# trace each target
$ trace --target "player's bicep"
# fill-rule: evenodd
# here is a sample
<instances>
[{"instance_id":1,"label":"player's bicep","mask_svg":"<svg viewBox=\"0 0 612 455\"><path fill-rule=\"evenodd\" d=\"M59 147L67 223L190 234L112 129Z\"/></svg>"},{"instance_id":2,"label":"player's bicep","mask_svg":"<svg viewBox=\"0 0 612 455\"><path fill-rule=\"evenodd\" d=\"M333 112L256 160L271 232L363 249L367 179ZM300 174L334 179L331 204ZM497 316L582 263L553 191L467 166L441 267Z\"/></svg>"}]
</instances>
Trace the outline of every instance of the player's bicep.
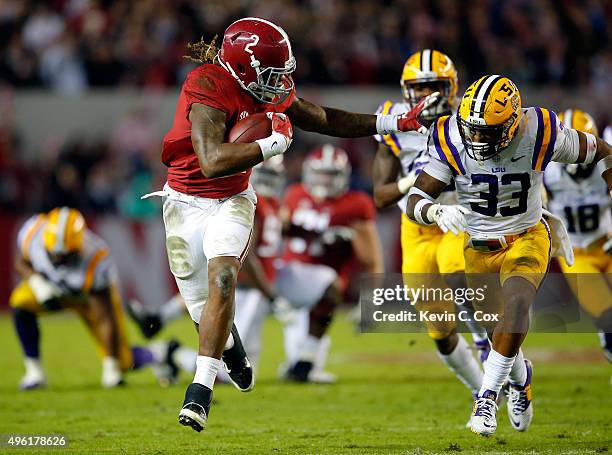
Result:
<instances>
[{"instance_id":1,"label":"player's bicep","mask_svg":"<svg viewBox=\"0 0 612 455\"><path fill-rule=\"evenodd\" d=\"M217 153L219 146L223 143L225 136L225 132L226 114L222 111L200 103L196 103L192 105L189 115L189 120L192 124L191 133L192 146L200 162L200 167L204 170L206 163L212 160Z\"/></svg>"},{"instance_id":2,"label":"player's bicep","mask_svg":"<svg viewBox=\"0 0 612 455\"><path fill-rule=\"evenodd\" d=\"M414 188L418 190L423 193L427 194L431 200L435 200L442 192L446 186L450 183L451 179L445 180L447 179L442 180L431 175L428 171L429 164L424 170L420 173L415 182Z\"/></svg>"}]
</instances>

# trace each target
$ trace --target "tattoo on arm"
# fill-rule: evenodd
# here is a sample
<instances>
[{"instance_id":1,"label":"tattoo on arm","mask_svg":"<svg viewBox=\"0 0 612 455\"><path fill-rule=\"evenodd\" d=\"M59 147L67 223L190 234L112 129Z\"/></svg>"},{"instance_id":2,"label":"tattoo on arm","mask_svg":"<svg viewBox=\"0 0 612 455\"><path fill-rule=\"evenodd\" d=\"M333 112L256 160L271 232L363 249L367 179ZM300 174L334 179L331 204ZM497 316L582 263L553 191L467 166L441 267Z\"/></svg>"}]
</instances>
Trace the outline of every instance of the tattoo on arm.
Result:
<instances>
[{"instance_id":1,"label":"tattoo on arm","mask_svg":"<svg viewBox=\"0 0 612 455\"><path fill-rule=\"evenodd\" d=\"M201 170L206 177L213 178L227 176L247 170L264 160L258 143L224 143L226 130L226 116L224 112L202 104L196 103L192 107L188 117L192 125L191 138L194 151L198 158Z\"/></svg>"},{"instance_id":2,"label":"tattoo on arm","mask_svg":"<svg viewBox=\"0 0 612 455\"><path fill-rule=\"evenodd\" d=\"M301 98L297 98L286 112L294 125L306 131L316 132L330 136L351 138L368 136L377 134L376 125L376 115L354 113L332 108L317 105Z\"/></svg>"}]
</instances>

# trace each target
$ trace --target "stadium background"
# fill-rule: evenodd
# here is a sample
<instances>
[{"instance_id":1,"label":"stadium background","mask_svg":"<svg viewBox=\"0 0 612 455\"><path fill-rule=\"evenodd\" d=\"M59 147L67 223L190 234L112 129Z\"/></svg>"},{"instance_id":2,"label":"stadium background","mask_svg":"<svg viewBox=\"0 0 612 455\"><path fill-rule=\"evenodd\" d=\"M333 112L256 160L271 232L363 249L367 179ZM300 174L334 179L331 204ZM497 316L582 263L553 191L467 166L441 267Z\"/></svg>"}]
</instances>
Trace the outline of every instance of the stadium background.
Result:
<instances>
[{"instance_id":1,"label":"stadium background","mask_svg":"<svg viewBox=\"0 0 612 455\"><path fill-rule=\"evenodd\" d=\"M236 18L250 15L268 18L281 24L290 35L298 63L295 77L299 95L323 104L372 113L384 99L400 99L398 82L405 57L418 49L432 47L450 54L459 70L460 90L484 73L502 73L514 79L523 93L523 105L543 105L556 109L580 107L595 115L600 128L611 121L612 80L611 3L601 0L576 1L532 0L423 1L411 0L361 1L335 0L271 1L163 0L3 0L0 5L0 307L5 306L14 277L11 266L16 231L26 215L60 205L70 205L83 211L96 230L108 241L120 269L126 293L159 305L174 291L167 268L158 200L141 201L138 196L162 187L166 172L159 159L161 139L170 124L180 83L194 65L183 58L187 42L210 39ZM352 187L370 191L372 161L376 145L371 138L335 141L349 152L353 168ZM397 210L380 211L378 222L384 245L387 270L398 271L399 257ZM329 138L299 132L286 157L288 184L300 178L301 161L306 152Z\"/></svg>"}]
</instances>

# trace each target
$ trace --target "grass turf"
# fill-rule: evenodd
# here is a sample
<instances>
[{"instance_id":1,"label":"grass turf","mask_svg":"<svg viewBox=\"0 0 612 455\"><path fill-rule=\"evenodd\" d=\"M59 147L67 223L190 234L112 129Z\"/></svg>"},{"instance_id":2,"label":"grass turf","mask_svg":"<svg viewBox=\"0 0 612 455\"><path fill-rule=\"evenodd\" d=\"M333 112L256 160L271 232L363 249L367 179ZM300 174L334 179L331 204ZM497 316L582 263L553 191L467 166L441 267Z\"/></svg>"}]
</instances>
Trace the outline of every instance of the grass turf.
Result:
<instances>
[{"instance_id":1,"label":"grass turf","mask_svg":"<svg viewBox=\"0 0 612 455\"><path fill-rule=\"evenodd\" d=\"M534 362L535 421L527 433L517 433L510 428L504 405L498 413L499 428L494 438L479 438L464 427L471 407L470 393L438 362L431 342L424 334L379 334L357 335L341 316L332 327L333 347L328 368L339 376L338 384L330 386L284 384L276 380L276 369L282 358L282 340L278 324L272 320L266 322L262 363L255 391L243 395L229 386L217 386L208 428L199 434L177 424L177 415L189 377L184 373L179 385L161 390L149 370L130 373L127 387L106 391L99 387L100 365L87 331L77 319L63 313L42 318L42 353L49 380L49 389L25 393L15 389L22 372L21 354L9 317L0 315L0 434L67 434L70 446L59 453L135 453L139 454L200 453L248 454L259 453L352 454L496 453L605 453L612 448L612 404L610 384L611 369L601 356L595 334L530 334L524 351ZM190 322L184 319L168 328L161 337L175 336L192 346L197 339ZM34 449L0 449L0 453L34 453ZM131 326L132 341L143 342ZM42 453L50 453L51 449L38 449Z\"/></svg>"}]
</instances>

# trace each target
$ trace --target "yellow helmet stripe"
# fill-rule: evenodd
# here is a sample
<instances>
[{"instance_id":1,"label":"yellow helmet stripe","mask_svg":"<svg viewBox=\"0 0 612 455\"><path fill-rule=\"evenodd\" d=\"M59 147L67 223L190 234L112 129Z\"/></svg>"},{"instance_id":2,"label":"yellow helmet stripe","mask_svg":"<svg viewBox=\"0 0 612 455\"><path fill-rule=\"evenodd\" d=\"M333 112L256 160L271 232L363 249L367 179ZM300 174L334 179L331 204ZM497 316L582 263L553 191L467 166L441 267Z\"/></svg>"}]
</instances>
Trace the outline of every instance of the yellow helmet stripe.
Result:
<instances>
[{"instance_id":1,"label":"yellow helmet stripe","mask_svg":"<svg viewBox=\"0 0 612 455\"><path fill-rule=\"evenodd\" d=\"M389 134L385 135L381 135L384 142L391 150L398 157L401 151L401 148L397 139L394 135ZM390 101L386 101L383 106L382 112L381 113L385 115L389 114L394 103Z\"/></svg>"},{"instance_id":2,"label":"yellow helmet stripe","mask_svg":"<svg viewBox=\"0 0 612 455\"><path fill-rule=\"evenodd\" d=\"M451 167L455 174L464 175L465 171L461 163L456 149L450 140L448 129L450 120L450 116L442 116L436 121L436 125L432 133L435 147L441 160L447 162Z\"/></svg>"},{"instance_id":3,"label":"yellow helmet stripe","mask_svg":"<svg viewBox=\"0 0 612 455\"><path fill-rule=\"evenodd\" d=\"M532 168L539 172L543 172L551 158L554 150L554 146L556 139L556 116L553 111L547 109L535 107L538 124L538 128L536 138L536 142L534 148L534 154L532 160Z\"/></svg>"},{"instance_id":4,"label":"yellow helmet stripe","mask_svg":"<svg viewBox=\"0 0 612 455\"><path fill-rule=\"evenodd\" d=\"M31 244L33 238L36 233L40 230L46 219L45 215L40 214L32 225L27 232L25 236L20 249L22 256L24 260L29 261L29 248Z\"/></svg>"},{"instance_id":5,"label":"yellow helmet stripe","mask_svg":"<svg viewBox=\"0 0 612 455\"><path fill-rule=\"evenodd\" d=\"M496 75L491 75L481 82L476 90L476 91L472 100L472 108L471 106L472 115L482 118L484 117L486 102L490 94L492 89L499 80L502 79L502 76Z\"/></svg>"},{"instance_id":6,"label":"yellow helmet stripe","mask_svg":"<svg viewBox=\"0 0 612 455\"><path fill-rule=\"evenodd\" d=\"M104 248L100 248L94 255L89 262L87 266L84 280L83 285L83 291L88 292L91 288L93 284L94 276L97 266L102 259L108 255L108 251Z\"/></svg>"}]
</instances>

